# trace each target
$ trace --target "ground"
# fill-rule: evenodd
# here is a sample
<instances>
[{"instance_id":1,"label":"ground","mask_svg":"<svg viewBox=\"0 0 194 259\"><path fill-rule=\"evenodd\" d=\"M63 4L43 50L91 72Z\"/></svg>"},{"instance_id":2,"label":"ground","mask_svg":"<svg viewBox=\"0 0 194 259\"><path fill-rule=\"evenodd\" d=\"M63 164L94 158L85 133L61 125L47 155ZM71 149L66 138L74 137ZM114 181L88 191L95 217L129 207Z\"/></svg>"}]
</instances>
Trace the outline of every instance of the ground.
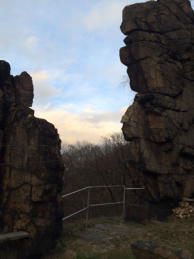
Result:
<instances>
[{"instance_id":1,"label":"ground","mask_svg":"<svg viewBox=\"0 0 194 259\"><path fill-rule=\"evenodd\" d=\"M153 221L144 225L131 222L125 222L120 218L114 218L103 218L93 219L89 221L88 227L86 230L84 223L80 221L73 222L64 224L64 230L63 235L59 241L55 250L45 257L43 259L90 259L135 259L132 254L130 244L138 240L151 240L171 248L177 248L188 249L194 255L194 218L190 218L182 220L172 217L165 222Z\"/></svg>"}]
</instances>

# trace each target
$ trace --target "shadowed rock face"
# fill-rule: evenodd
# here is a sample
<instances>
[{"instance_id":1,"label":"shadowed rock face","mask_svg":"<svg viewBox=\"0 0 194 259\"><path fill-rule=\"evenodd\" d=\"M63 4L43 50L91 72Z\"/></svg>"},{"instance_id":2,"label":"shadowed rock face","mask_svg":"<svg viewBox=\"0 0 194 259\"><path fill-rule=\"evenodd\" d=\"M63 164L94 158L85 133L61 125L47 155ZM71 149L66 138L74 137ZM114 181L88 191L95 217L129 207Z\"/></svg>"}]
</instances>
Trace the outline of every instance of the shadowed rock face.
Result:
<instances>
[{"instance_id":1,"label":"shadowed rock face","mask_svg":"<svg viewBox=\"0 0 194 259\"><path fill-rule=\"evenodd\" d=\"M121 31L127 36L124 41L126 46L120 49L120 54L121 62L128 67L127 72L130 78L131 89L137 92L133 103L127 110L122 119L123 127L123 132L126 139L131 142L131 155L129 159L129 183L135 185L144 185L146 190L141 198L147 201L150 206L155 207L155 214L168 214L177 201L185 197L194 197L194 191L194 92L194 13L188 0L157 0L125 7L123 11L123 20L121 26Z\"/></svg>"},{"instance_id":2,"label":"shadowed rock face","mask_svg":"<svg viewBox=\"0 0 194 259\"><path fill-rule=\"evenodd\" d=\"M39 253L49 249L53 245L56 238L60 233L62 225L61 217L62 217L61 203L62 177L63 169L60 151L60 140L57 131L53 125L42 119L38 119L34 117L34 111L28 107L32 106L33 94L33 88L32 79L25 71L18 76L13 77L10 73L10 65L4 61L0 61L0 229L2 233L19 231L23 230L29 232L31 239L28 245L27 253L24 257L26 258L28 254Z\"/></svg>"}]
</instances>

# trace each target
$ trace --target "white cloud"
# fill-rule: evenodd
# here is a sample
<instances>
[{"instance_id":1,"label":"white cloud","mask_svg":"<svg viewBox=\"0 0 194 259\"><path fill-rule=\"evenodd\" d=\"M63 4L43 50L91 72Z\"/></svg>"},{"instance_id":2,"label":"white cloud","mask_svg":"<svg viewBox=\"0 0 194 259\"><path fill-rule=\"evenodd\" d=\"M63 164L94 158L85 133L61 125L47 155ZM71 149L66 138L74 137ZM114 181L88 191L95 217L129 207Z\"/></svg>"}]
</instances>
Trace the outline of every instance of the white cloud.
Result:
<instances>
[{"instance_id":1,"label":"white cloud","mask_svg":"<svg viewBox=\"0 0 194 259\"><path fill-rule=\"evenodd\" d=\"M45 111L36 109L36 116L47 120L55 125L58 130L60 137L63 142L68 143L74 144L78 141L85 141L93 143L98 143L103 139L101 138L121 131L121 127L120 120L125 111L126 107L121 110L114 112L107 112L99 114L93 111L89 110L88 112L84 112L79 114L75 114L71 112L60 109L56 110Z\"/></svg>"},{"instance_id":2,"label":"white cloud","mask_svg":"<svg viewBox=\"0 0 194 259\"><path fill-rule=\"evenodd\" d=\"M41 71L37 71L33 73L32 74L33 81L37 82L35 83L40 83L49 81L50 80L50 76L47 70L39 70Z\"/></svg>"},{"instance_id":3,"label":"white cloud","mask_svg":"<svg viewBox=\"0 0 194 259\"><path fill-rule=\"evenodd\" d=\"M121 117L121 111L109 112L111 111L106 111L102 113L95 113L90 110L88 110L87 114L86 112L82 114L81 113L81 118L86 121L92 123L99 123L103 122L104 123L114 121L119 121Z\"/></svg>"},{"instance_id":4,"label":"white cloud","mask_svg":"<svg viewBox=\"0 0 194 259\"><path fill-rule=\"evenodd\" d=\"M36 103L43 104L44 104L49 101L49 99L59 94L59 90L52 86L51 83L51 79L52 79L48 71L46 70L41 70L39 71L38 71L31 73L32 78L34 87L35 98Z\"/></svg>"},{"instance_id":5,"label":"white cloud","mask_svg":"<svg viewBox=\"0 0 194 259\"><path fill-rule=\"evenodd\" d=\"M121 23L122 17L122 10L123 10L125 6L130 5L136 3L140 3L148 1L149 0L99 0L97 4L92 7L83 19L83 22L85 26L89 31L93 31L98 30L102 31L115 28L118 28Z\"/></svg>"},{"instance_id":6,"label":"white cloud","mask_svg":"<svg viewBox=\"0 0 194 259\"><path fill-rule=\"evenodd\" d=\"M98 29L102 30L106 29L115 25L118 26L121 22L121 13L124 6L122 2L112 1L113 2L105 0L101 1L92 8L88 13L84 19L84 24L88 30L92 31Z\"/></svg>"},{"instance_id":7,"label":"white cloud","mask_svg":"<svg viewBox=\"0 0 194 259\"><path fill-rule=\"evenodd\" d=\"M32 49L37 47L38 39L38 38L34 36L30 36L26 38L23 43L23 46L28 49Z\"/></svg>"}]
</instances>

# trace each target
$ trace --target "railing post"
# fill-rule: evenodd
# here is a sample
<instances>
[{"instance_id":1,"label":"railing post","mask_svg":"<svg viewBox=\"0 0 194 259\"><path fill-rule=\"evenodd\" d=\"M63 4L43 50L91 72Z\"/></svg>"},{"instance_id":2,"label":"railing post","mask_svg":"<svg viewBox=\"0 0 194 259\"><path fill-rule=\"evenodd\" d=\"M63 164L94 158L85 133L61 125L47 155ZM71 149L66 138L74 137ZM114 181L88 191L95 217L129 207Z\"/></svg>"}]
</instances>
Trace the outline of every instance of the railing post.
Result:
<instances>
[{"instance_id":1,"label":"railing post","mask_svg":"<svg viewBox=\"0 0 194 259\"><path fill-rule=\"evenodd\" d=\"M87 205L86 218L86 230L88 226L88 224L89 213L90 203L90 188L89 186L88 191L87 201Z\"/></svg>"},{"instance_id":2,"label":"railing post","mask_svg":"<svg viewBox=\"0 0 194 259\"><path fill-rule=\"evenodd\" d=\"M123 189L123 208L122 215L123 219L125 219L125 215L126 211L125 212L126 208L126 203L125 205L126 201L126 188L124 184Z\"/></svg>"},{"instance_id":3,"label":"railing post","mask_svg":"<svg viewBox=\"0 0 194 259\"><path fill-rule=\"evenodd\" d=\"M122 186L123 188L123 200L118 202L110 203L106 203L90 204L90 190L94 188L117 187L121 188L121 186L122 185L116 185L112 186L91 186L85 187L67 194L63 195L62 194L62 198L65 198L82 191L88 190L87 201L87 206L84 208L69 215L62 218L63 221L67 219L84 211L86 211L86 230L88 226L89 212L90 207L104 206L118 204L123 204L122 213L123 218L127 217L126 216L126 191L131 190L140 190L145 189L144 187L136 188L131 188L127 187L124 185Z\"/></svg>"}]
</instances>

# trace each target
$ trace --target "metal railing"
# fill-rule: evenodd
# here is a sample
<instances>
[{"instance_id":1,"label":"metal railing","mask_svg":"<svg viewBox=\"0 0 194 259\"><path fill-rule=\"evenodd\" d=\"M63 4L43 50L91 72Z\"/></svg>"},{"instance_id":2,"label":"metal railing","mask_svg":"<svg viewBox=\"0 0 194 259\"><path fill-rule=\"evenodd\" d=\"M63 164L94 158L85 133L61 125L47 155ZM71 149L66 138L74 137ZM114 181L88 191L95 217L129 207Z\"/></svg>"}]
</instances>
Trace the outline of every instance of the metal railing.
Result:
<instances>
[{"instance_id":1,"label":"metal railing","mask_svg":"<svg viewBox=\"0 0 194 259\"><path fill-rule=\"evenodd\" d=\"M78 193L82 191L88 190L87 199L87 206L84 208L69 215L62 218L63 222L64 221L82 212L87 211L86 214L86 229L88 225L89 213L89 209L93 207L107 206L110 205L119 205L123 204L122 212L122 216L125 217L126 197L126 191L131 190L143 190L144 188L145 187L133 188L127 187L123 185L113 185L111 186L91 186L85 187L67 194L62 195L62 199L63 199L74 194ZM118 202L104 203L90 204L90 190L97 188L123 188L123 200Z\"/></svg>"}]
</instances>

